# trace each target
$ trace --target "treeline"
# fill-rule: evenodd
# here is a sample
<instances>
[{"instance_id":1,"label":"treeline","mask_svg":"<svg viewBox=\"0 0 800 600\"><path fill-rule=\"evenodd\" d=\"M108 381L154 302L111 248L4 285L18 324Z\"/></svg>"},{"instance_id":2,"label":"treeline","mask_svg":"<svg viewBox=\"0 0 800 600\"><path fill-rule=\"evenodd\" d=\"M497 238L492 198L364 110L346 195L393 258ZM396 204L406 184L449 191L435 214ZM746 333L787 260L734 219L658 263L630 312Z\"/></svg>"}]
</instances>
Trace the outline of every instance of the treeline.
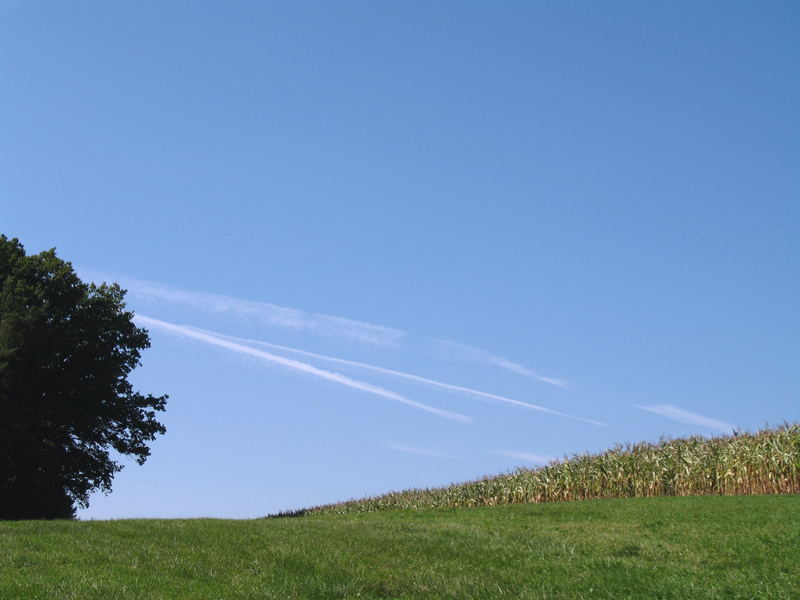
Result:
<instances>
[{"instance_id":1,"label":"treeline","mask_svg":"<svg viewBox=\"0 0 800 600\"><path fill-rule=\"evenodd\" d=\"M701 495L783 494L800 492L800 424L795 423L748 433L706 438L700 436L620 445L600 454L581 454L534 469L519 468L516 472L441 488L408 490L362 499L304 509L275 516L300 516L308 514L333 513L341 514L385 510L447 508L608 498Z\"/></svg>"}]
</instances>

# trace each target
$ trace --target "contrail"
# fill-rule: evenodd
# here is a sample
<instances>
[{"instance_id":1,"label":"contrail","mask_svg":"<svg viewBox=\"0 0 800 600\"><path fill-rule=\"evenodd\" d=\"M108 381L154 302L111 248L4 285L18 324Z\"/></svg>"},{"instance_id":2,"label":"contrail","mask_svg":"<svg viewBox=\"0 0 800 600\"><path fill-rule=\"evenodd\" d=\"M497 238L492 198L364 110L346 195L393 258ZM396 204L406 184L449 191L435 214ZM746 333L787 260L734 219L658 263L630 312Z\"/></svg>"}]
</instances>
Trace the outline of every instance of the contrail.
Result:
<instances>
[{"instance_id":1,"label":"contrail","mask_svg":"<svg viewBox=\"0 0 800 600\"><path fill-rule=\"evenodd\" d=\"M730 432L734 430L735 426L730 423L704 416L681 409L672 405L634 405L634 407L654 413L664 417L684 423L693 425L697 425L723 432Z\"/></svg>"},{"instance_id":2,"label":"contrail","mask_svg":"<svg viewBox=\"0 0 800 600\"><path fill-rule=\"evenodd\" d=\"M81 277L95 281L110 280L117 281L134 297L185 305L210 313L231 316L268 326L315 333L321 335L341 338L384 347L397 347L410 336L406 331L366 322L328 315L309 313L297 309L218 294L185 290L160 283L110 275L86 269L80 269ZM475 347L448 340L429 339L428 341L443 347L458 351L462 359L499 367L556 387L568 390L571 386L570 382L543 374L505 358Z\"/></svg>"},{"instance_id":3,"label":"contrail","mask_svg":"<svg viewBox=\"0 0 800 600\"><path fill-rule=\"evenodd\" d=\"M474 361L499 367L525 376L547 384L565 389L569 389L572 385L568 381L544 375L534 370L519 364L501 356L494 355L481 349L449 340L436 340L437 343L446 348L457 350L467 358Z\"/></svg>"},{"instance_id":4,"label":"contrail","mask_svg":"<svg viewBox=\"0 0 800 600\"><path fill-rule=\"evenodd\" d=\"M253 339L241 338L196 328L190 328L194 331L244 344L256 344L275 349L294 353L318 359L376 372L417 382L423 384L484 399L489 399L544 413L589 423L597 426L608 427L605 423L561 412L507 397L447 383L404 372L377 366L366 363L329 356Z\"/></svg>"},{"instance_id":5,"label":"contrail","mask_svg":"<svg viewBox=\"0 0 800 600\"><path fill-rule=\"evenodd\" d=\"M116 280L134 296L190 306L211 313L222 314L254 321L267 326L312 332L321 335L343 338L380 346L396 346L408 335L404 331L388 327L340 317L320 314L307 313L301 310L276 305L264 302L253 301L217 294L183 290L159 283L122 277L115 277L87 270L81 270L81 275L93 280Z\"/></svg>"},{"instance_id":6,"label":"contrail","mask_svg":"<svg viewBox=\"0 0 800 600\"><path fill-rule=\"evenodd\" d=\"M146 326L159 329L177 334L240 353L245 354L300 371L362 391L394 400L448 419L464 422L471 422L470 417L436 408L410 399L389 390L364 382L352 379L341 374L320 369L309 364L259 350L221 338L211 334L183 326L140 315L136 315L133 320Z\"/></svg>"}]
</instances>

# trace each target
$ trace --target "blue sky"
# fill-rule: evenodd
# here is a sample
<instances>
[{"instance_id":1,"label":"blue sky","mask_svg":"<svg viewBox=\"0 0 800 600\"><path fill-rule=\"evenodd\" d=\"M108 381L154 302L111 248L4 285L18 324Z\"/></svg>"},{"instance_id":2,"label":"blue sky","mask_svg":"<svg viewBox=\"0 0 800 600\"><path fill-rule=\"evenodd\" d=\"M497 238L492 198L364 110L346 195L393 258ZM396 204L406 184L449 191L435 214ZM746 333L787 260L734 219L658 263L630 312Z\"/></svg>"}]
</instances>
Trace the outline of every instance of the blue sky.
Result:
<instances>
[{"instance_id":1,"label":"blue sky","mask_svg":"<svg viewBox=\"0 0 800 600\"><path fill-rule=\"evenodd\" d=\"M800 165L800 12L796 3L638 2L339 2L81 2L0 2L0 232L20 238L30 253L55 246L88 279L120 280L153 341L133 379L142 392L171 394L163 420L168 429L143 468L132 464L117 476L111 496L96 495L81 518L204 516L245 517L414 486L441 485L632 440L757 428L799 418Z\"/></svg>"}]
</instances>

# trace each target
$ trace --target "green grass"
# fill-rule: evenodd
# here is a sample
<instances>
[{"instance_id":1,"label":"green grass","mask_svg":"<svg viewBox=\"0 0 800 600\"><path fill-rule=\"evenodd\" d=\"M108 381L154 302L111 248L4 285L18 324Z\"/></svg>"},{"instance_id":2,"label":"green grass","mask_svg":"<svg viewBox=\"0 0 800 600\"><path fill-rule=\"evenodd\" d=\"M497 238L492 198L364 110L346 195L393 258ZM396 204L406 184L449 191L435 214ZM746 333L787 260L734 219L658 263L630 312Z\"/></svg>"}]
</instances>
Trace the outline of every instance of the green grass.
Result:
<instances>
[{"instance_id":1,"label":"green grass","mask_svg":"<svg viewBox=\"0 0 800 600\"><path fill-rule=\"evenodd\" d=\"M139 520L100 522L0 522L0 598L150 599L389 598L467 599L517 598L534 599L626 598L693 599L800 599L800 495L702 496L605 500L420 511L398 511L243 521L203 520Z\"/></svg>"}]
</instances>

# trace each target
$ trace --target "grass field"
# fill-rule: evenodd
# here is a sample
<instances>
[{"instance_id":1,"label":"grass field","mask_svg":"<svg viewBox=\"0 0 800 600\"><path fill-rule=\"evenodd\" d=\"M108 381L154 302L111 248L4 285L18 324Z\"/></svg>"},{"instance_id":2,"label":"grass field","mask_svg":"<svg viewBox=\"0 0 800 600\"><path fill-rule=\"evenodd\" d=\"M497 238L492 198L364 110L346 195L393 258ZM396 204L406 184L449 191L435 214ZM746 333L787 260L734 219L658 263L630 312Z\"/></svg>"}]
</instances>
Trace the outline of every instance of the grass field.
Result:
<instances>
[{"instance_id":1,"label":"grass field","mask_svg":"<svg viewBox=\"0 0 800 600\"><path fill-rule=\"evenodd\" d=\"M405 598L460 599L520 598L533 599L628 598L691 599L800 599L800 495L637 498L421 511L398 511L242 521L206 520L136 520L101 522L0 522L0 599L174 599Z\"/></svg>"}]
</instances>

